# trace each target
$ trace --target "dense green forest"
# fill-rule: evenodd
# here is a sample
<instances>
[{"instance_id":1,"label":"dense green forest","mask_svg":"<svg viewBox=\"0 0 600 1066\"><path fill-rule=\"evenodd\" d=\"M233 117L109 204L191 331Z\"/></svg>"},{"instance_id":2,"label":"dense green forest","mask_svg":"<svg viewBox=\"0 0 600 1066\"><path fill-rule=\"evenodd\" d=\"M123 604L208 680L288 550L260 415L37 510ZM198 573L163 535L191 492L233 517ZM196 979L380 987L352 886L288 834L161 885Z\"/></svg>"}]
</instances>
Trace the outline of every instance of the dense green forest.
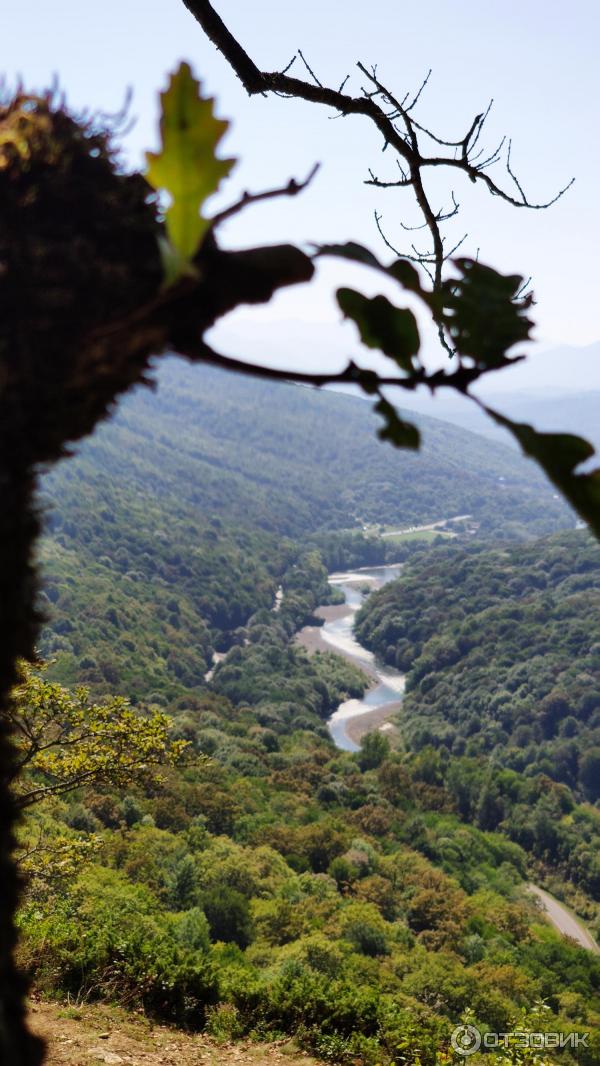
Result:
<instances>
[{"instance_id":1,"label":"dense green forest","mask_svg":"<svg viewBox=\"0 0 600 1066\"><path fill-rule=\"evenodd\" d=\"M399 579L370 597L357 619L356 633L393 664L408 669L406 694L398 720L407 772L424 782L426 808L440 806L481 829L499 831L519 843L540 867L543 876L569 882L600 903L600 814L594 806L599 780L598 671L592 660L598 649L600 549L584 532L561 535L518 548L486 549L475 545L467 552L441 544L433 549L413 546L413 559ZM240 643L215 670L213 688L238 705L251 705L259 726L280 732L303 729L327 739L323 722L345 695L359 696L367 680L336 655L318 654L307 663L304 652L289 641L300 619L261 611L250 622ZM376 646L399 620L389 607L400 598L404 610L415 612L407 624L416 637L431 629L420 655L414 648L412 666L391 654L389 645ZM457 644L467 659L460 674L463 686L454 691L445 674L458 661L430 650L448 648L449 637L444 628L458 632ZM438 584L443 574L449 600L457 597L456 614L441 597ZM530 606L531 590L546 589L543 605ZM492 604L501 601L500 624L493 624ZM485 709L489 703L505 725L503 730ZM506 732L512 706L515 736ZM468 641L455 622L463 618ZM483 651L478 661L469 659L479 648ZM210 752L219 750L213 737Z\"/></svg>"},{"instance_id":2,"label":"dense green forest","mask_svg":"<svg viewBox=\"0 0 600 1066\"><path fill-rule=\"evenodd\" d=\"M525 889L530 878L568 901L600 936L597 785L598 705L596 690L598 550L584 532L534 536L573 522L536 473L510 451L424 418L425 455L410 458L377 444L367 405L353 398L262 384L169 365L163 371L169 393L139 390L73 459L42 482L46 523L42 607L48 618L39 652L50 661L47 681L88 686L96 699L126 695L147 731L159 707L170 716L170 742L188 745L183 765L165 765L161 778L132 775L127 786L100 777L32 806L21 828L22 865L30 880L20 913L21 955L42 992L115 1000L165 1020L207 1030L218 1040L290 1035L329 1063L439 1066L453 1061L449 1035L462 1019L492 1030L541 1028L591 1033L589 1046L545 1061L593 1066L600 1049L600 959L554 933ZM341 701L364 694L370 679L334 653L308 655L294 640L319 605L340 599L326 571L403 560L402 578L369 597L357 620L358 638L408 675L396 751L380 733L369 734L356 756L335 749L325 721ZM361 528L364 523L409 525L467 512L480 535L393 542ZM27 771L35 790L51 785L58 766L50 760ZM266 404L274 416L257 427L256 408Z\"/></svg>"},{"instance_id":3,"label":"dense green forest","mask_svg":"<svg viewBox=\"0 0 600 1066\"><path fill-rule=\"evenodd\" d=\"M407 693L401 717L402 729L411 748L441 744L454 754L493 756L494 762L531 775L541 773L570 786L593 803L600 795L600 547L584 531L551 538L532 545L508 546L491 551L479 547L459 552L441 547L407 567L400 579L371 597L356 620L357 637L393 665L407 672Z\"/></svg>"},{"instance_id":4,"label":"dense green forest","mask_svg":"<svg viewBox=\"0 0 600 1066\"><path fill-rule=\"evenodd\" d=\"M407 672L406 694L397 723L408 751L429 753L432 779L450 789L461 816L485 829L501 830L543 862L555 867L600 900L600 815L596 804L600 794L600 687L599 683L600 615L600 548L585 531L546 538L534 545L504 546L491 551L475 544L469 552L438 547L408 564L401 578L373 595L360 611L355 625L358 638L390 663Z\"/></svg>"},{"instance_id":5,"label":"dense green forest","mask_svg":"<svg viewBox=\"0 0 600 1066\"><path fill-rule=\"evenodd\" d=\"M392 751L384 737L372 733L357 756L335 750L323 721L341 700L365 690L365 675L332 654L309 656L292 642L296 631L327 596L326 573L316 551L306 551L282 571L279 610L260 606L234 634L234 646L215 670L210 692L189 689L171 700L172 737L189 743L187 766L164 770L162 781L120 788L94 783L32 809L21 835L30 885L21 911L22 959L33 968L38 988L60 994L115 999L166 1020L205 1028L218 1040L291 1034L303 1045L331 1063L402 1063L426 1066L452 1061L448 1038L462 1018L491 1031L541 1027L562 1032L589 1031L589 1048L560 1052L560 1062L595 1063L600 1041L600 959L564 940L541 919L524 886L533 877L573 903L600 935L599 813L546 771L505 768L484 749L406 735L408 750ZM482 614L541 588L568 597L593 588L598 552L585 534L571 534L516 548L414 546L401 579L369 598L360 626L376 611L382 620L404 585L413 597L428 573L438 592L422 592L420 640L434 640L441 623L432 616L443 577L449 598L440 610L456 620L463 584ZM512 667L529 661L523 641L519 652L511 645ZM340 537L335 551L349 550L350 537ZM38 783L51 781L52 773L33 771Z\"/></svg>"},{"instance_id":6,"label":"dense green forest","mask_svg":"<svg viewBox=\"0 0 600 1066\"><path fill-rule=\"evenodd\" d=\"M52 675L64 683L86 682L97 692L126 691L132 699L153 696L160 702L202 685L214 651L222 651L235 641L235 632L258 608L271 608L280 580L308 547L318 547L328 567L400 558L411 549L360 532L363 520L411 525L470 512L483 535L521 536L571 523L571 517L534 468L509 450L436 420L424 419L425 450L419 457L398 453L375 440L375 419L364 400L292 386L266 384L205 368L189 368L173 361L160 370L158 392L140 387L74 456L41 482L47 533L41 551L45 579L42 608L49 619L38 650L53 662ZM269 408L269 420L256 420L256 410Z\"/></svg>"},{"instance_id":7,"label":"dense green forest","mask_svg":"<svg viewBox=\"0 0 600 1066\"><path fill-rule=\"evenodd\" d=\"M430 750L410 757L390 752L385 743L354 755L340 752L305 723L209 694L188 697L176 712L175 732L190 741L188 768L164 771L162 785L116 790L96 784L38 806L30 816L21 842L45 840L45 852L24 858L31 880L21 911L22 959L33 968L38 988L80 999L105 997L193 1027L205 1026L216 1039L290 1034L327 1061L343 1064L392 1062L426 1066L452 1061L448 1038L463 1017L489 1030L540 1029L542 1013L546 1030L590 1032L589 1047L560 1053L560 1063L595 1064L600 1046L600 959L563 940L542 920L524 890L530 860L525 849L502 835L464 823L457 809L452 784L441 776L439 754ZM273 688L289 680L289 661L274 660L269 680ZM548 802L557 799L546 785Z\"/></svg>"},{"instance_id":8,"label":"dense green forest","mask_svg":"<svg viewBox=\"0 0 600 1066\"><path fill-rule=\"evenodd\" d=\"M133 700L143 699L163 705L183 694L203 688L214 655L243 640L242 629L261 609L269 620L279 587L286 595L277 621L289 634L309 619L315 606L335 598L316 544L304 546L273 534L224 526L218 518L199 528L188 509L167 513L162 502L133 500L126 489L113 487L82 494L66 492L56 509L50 512L49 530L42 549L45 580L40 603L49 620L39 646L40 655L51 661L51 676L64 683L85 683L96 693L123 691Z\"/></svg>"}]
</instances>

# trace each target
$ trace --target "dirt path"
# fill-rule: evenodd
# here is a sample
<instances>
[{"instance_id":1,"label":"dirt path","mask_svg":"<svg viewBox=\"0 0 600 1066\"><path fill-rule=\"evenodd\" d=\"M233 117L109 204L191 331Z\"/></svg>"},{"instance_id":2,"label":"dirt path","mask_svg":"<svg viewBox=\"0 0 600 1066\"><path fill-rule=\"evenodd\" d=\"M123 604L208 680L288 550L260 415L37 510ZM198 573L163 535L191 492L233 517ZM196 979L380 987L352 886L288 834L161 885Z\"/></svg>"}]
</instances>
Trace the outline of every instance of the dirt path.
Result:
<instances>
[{"instance_id":1,"label":"dirt path","mask_svg":"<svg viewBox=\"0 0 600 1066\"><path fill-rule=\"evenodd\" d=\"M192 1035L179 1030L151 1023L142 1014L132 1013L109 1006L95 1005L79 1008L51 1003L36 1002L31 1005L30 1023L35 1032L43 1036L49 1044L45 1066L286 1066L317 1066L316 1061L296 1048L290 1040L267 1044L254 1044L247 1042L221 1045L203 1035Z\"/></svg>"},{"instance_id":2,"label":"dirt path","mask_svg":"<svg viewBox=\"0 0 600 1066\"><path fill-rule=\"evenodd\" d=\"M534 884L528 884L528 891L540 901L544 913L549 921L562 935L570 937L583 947L599 955L600 949L591 935L583 924L560 902L544 890Z\"/></svg>"}]
</instances>

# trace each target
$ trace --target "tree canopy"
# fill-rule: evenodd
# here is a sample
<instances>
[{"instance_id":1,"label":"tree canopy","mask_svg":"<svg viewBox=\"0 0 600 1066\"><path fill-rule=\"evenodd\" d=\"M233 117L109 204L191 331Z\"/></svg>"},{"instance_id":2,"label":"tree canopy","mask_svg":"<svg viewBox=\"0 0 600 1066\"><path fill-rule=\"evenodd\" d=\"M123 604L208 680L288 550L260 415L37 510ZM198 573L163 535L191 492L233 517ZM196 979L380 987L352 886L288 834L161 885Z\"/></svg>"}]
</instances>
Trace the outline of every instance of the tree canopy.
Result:
<instances>
[{"instance_id":1,"label":"tree canopy","mask_svg":"<svg viewBox=\"0 0 600 1066\"><path fill-rule=\"evenodd\" d=\"M48 682L40 672L21 663L21 679L13 694L7 717L11 725L16 747L13 785L18 807L22 810L51 796L63 796L85 785L109 784L116 788L126 786L140 779L151 780L160 766L174 765L180 762L187 745L185 741L170 741L171 719L155 709L146 713L131 708L123 697L114 697L101 703L92 703L87 688L79 687L73 694L56 683Z\"/></svg>"}]
</instances>

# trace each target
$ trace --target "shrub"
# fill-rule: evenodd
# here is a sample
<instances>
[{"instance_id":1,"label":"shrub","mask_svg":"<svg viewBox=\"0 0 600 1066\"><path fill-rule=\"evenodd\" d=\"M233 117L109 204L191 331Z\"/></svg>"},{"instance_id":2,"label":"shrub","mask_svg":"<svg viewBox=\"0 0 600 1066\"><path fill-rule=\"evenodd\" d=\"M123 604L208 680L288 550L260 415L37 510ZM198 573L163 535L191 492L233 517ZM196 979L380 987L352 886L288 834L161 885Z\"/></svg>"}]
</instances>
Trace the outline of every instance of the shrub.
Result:
<instances>
[{"instance_id":1,"label":"shrub","mask_svg":"<svg viewBox=\"0 0 600 1066\"><path fill-rule=\"evenodd\" d=\"M210 928L211 940L216 941L232 942L243 948L247 947L252 941L252 926L248 899L238 891L226 886L220 886L203 893L201 903Z\"/></svg>"},{"instance_id":2,"label":"shrub","mask_svg":"<svg viewBox=\"0 0 600 1066\"><path fill-rule=\"evenodd\" d=\"M360 768L363 772L369 770L378 768L390 754L390 747L389 740L380 731L374 731L366 734L361 743L361 749L357 756L357 760Z\"/></svg>"},{"instance_id":3,"label":"shrub","mask_svg":"<svg viewBox=\"0 0 600 1066\"><path fill-rule=\"evenodd\" d=\"M211 1036L219 1043L226 1043L240 1037L243 1032L243 1027L238 1009L233 1005L228 1003L220 1003L209 1008L207 1012L206 1031Z\"/></svg>"},{"instance_id":4,"label":"shrub","mask_svg":"<svg viewBox=\"0 0 600 1066\"><path fill-rule=\"evenodd\" d=\"M345 936L360 953L371 957L375 957L390 954L384 931L379 927L366 921L357 920L348 924L345 930Z\"/></svg>"},{"instance_id":5,"label":"shrub","mask_svg":"<svg viewBox=\"0 0 600 1066\"><path fill-rule=\"evenodd\" d=\"M49 991L114 999L125 1006L139 1006L159 1018L201 1027L204 1023L206 1008L218 1000L218 984L215 972L202 943L200 915L189 915L178 923L160 912L158 902L146 888L130 884L116 871L91 866L76 882L70 895L54 901L45 914L38 903L23 914L22 920L27 936L27 956L24 961L34 970L39 985ZM193 946L194 934L203 951ZM181 932L189 938L187 946L181 939Z\"/></svg>"},{"instance_id":6,"label":"shrub","mask_svg":"<svg viewBox=\"0 0 600 1066\"><path fill-rule=\"evenodd\" d=\"M177 916L175 920L175 927L177 938L184 947L193 951L209 952L210 946L210 938L208 921L203 911L199 907L194 907Z\"/></svg>"}]
</instances>

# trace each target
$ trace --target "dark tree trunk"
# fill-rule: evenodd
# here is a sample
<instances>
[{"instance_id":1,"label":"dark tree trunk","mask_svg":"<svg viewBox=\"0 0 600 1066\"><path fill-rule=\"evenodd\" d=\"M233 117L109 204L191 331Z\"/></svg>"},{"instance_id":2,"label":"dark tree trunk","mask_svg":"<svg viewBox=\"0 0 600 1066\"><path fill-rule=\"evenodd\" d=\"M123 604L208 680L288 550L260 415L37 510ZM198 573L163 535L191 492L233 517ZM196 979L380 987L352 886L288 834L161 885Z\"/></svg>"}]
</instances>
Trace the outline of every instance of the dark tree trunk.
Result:
<instances>
[{"instance_id":1,"label":"dark tree trunk","mask_svg":"<svg viewBox=\"0 0 600 1066\"><path fill-rule=\"evenodd\" d=\"M36 584L31 552L39 528L33 505L33 480L30 472L22 468L15 453L15 442L0 434L2 453L0 457L0 557L1 561L0 574L0 1063L4 1066L39 1066L43 1058L43 1043L28 1032L25 1014L26 978L18 972L14 955L16 940L14 917L18 894L18 876L13 858L16 811L9 784L13 774L13 747L3 711L15 679L15 662L18 657L32 657L37 629L35 604Z\"/></svg>"},{"instance_id":2,"label":"dark tree trunk","mask_svg":"<svg viewBox=\"0 0 600 1066\"><path fill-rule=\"evenodd\" d=\"M30 1034L26 1022L27 977L18 971L15 956L19 880L13 857L17 812L11 793L14 763L6 706L16 679L17 660L33 658L39 625L34 547L40 530L35 497L37 470L65 456L67 445L88 435L128 388L145 380L151 356L174 350L193 360L217 358L203 342L204 331L239 304L267 302L277 288L310 280L314 270L311 259L291 245L223 253L210 233L197 254L198 271L165 289L158 241L162 228L149 186L141 175L123 175L115 164L109 135L96 130L93 121L82 126L53 99L19 96L0 110L0 866L0 1066L38 1066L43 1061L44 1043ZM294 182L262 196L294 195L303 187Z\"/></svg>"}]
</instances>

